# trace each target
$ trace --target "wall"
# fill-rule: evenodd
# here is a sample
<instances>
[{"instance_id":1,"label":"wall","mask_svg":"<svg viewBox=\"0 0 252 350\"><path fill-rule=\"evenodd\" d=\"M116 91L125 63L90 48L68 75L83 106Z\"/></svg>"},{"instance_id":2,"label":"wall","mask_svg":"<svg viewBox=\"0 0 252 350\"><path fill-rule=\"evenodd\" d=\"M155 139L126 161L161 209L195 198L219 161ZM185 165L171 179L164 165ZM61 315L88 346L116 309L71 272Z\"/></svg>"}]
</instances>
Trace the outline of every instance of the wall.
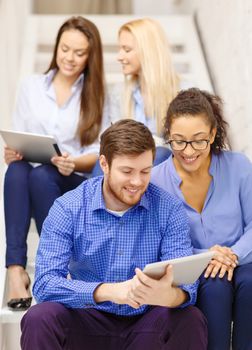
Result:
<instances>
[{"instance_id":1,"label":"wall","mask_svg":"<svg viewBox=\"0 0 252 350\"><path fill-rule=\"evenodd\" d=\"M41 14L75 14L79 13L84 14L131 14L131 0L84 0L33 0L33 12Z\"/></svg>"},{"instance_id":2,"label":"wall","mask_svg":"<svg viewBox=\"0 0 252 350\"><path fill-rule=\"evenodd\" d=\"M1 41L0 50L0 90L0 128L10 128L10 118L15 100L17 83L19 79L19 65L23 42L25 25L27 16L29 14L31 7L31 0L0 0L0 43ZM3 166L3 143L0 137L0 184L1 182L1 178ZM2 196L2 192L0 190L0 200Z\"/></svg>"},{"instance_id":3,"label":"wall","mask_svg":"<svg viewBox=\"0 0 252 350\"><path fill-rule=\"evenodd\" d=\"M252 104L250 102L252 91L252 2L248 0L169 0L165 1L161 0L145 0L144 2L140 0L133 0L134 13L151 15L152 14L185 13L195 13L199 29L216 92L223 98L226 117L230 125L230 137L232 144L233 150L244 151L252 160L252 144L250 140L252 132Z\"/></svg>"},{"instance_id":4,"label":"wall","mask_svg":"<svg viewBox=\"0 0 252 350\"><path fill-rule=\"evenodd\" d=\"M0 127L7 127L9 124L9 116L11 112L15 97L16 86L19 73L19 63L22 47L22 42L24 35L24 31L26 18L30 10L30 0L2 0L0 3L0 39L1 43L0 48L1 51L0 56L1 57L0 72L1 79L0 80L0 113L1 117L0 122Z\"/></svg>"},{"instance_id":5,"label":"wall","mask_svg":"<svg viewBox=\"0 0 252 350\"><path fill-rule=\"evenodd\" d=\"M198 0L193 2L194 9L196 10L196 15L211 72L216 90L224 99L226 115L230 125L230 133L233 149L244 151L252 160L252 145L250 141L252 132L252 105L251 101L252 89L252 2L249 0L238 1L232 0L206 0L202 1Z\"/></svg>"},{"instance_id":6,"label":"wall","mask_svg":"<svg viewBox=\"0 0 252 350\"><path fill-rule=\"evenodd\" d=\"M22 47L22 43L24 35L24 29L27 16L30 10L30 0L0 0L0 61L0 128L8 128L10 125L10 116L11 114L16 92L16 86L19 74L19 63ZM0 243L1 248L0 261L0 309L2 306L2 299L4 287L3 281L5 280L5 267L3 250L5 246L4 223L2 219L3 215L2 200L3 189L2 188L2 175L4 170L3 153L3 143L0 138L0 211L1 215L0 226ZM4 336L6 337L7 329L0 324L0 349L4 349ZM18 344L19 325L17 324L15 327L14 331L9 338L13 342L14 338L16 340L16 344ZM17 350L17 347L11 345L7 342L5 345L10 345L7 350Z\"/></svg>"}]
</instances>

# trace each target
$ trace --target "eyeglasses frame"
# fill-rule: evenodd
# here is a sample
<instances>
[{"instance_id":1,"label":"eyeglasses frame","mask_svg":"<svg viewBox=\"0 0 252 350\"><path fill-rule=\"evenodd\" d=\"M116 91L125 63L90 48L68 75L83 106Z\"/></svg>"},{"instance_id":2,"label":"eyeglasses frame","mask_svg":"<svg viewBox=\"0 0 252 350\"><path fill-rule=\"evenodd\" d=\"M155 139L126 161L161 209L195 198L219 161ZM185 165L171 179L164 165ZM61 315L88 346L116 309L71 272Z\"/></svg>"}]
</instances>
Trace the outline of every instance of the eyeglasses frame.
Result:
<instances>
[{"instance_id":1,"label":"eyeglasses frame","mask_svg":"<svg viewBox=\"0 0 252 350\"><path fill-rule=\"evenodd\" d=\"M177 151L184 151L187 147L189 143L190 145L193 149L193 150L197 151L202 150L202 151L207 149L208 146L210 142L210 139L190 140L192 141L180 140L176 140L172 139L167 142L170 146L172 150ZM173 141L185 142L185 147L182 149L174 149L172 146L172 142L175 142ZM206 147L201 149L194 148L193 144L194 142L198 142L199 141L205 141L206 143Z\"/></svg>"}]
</instances>

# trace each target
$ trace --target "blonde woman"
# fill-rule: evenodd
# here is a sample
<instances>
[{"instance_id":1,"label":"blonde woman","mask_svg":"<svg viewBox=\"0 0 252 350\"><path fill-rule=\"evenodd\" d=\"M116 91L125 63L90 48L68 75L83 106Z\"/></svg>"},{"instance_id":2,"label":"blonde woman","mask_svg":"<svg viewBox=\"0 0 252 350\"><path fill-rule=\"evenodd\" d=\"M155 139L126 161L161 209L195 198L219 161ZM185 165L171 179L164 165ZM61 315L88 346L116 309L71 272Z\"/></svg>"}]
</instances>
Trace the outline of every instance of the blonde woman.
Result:
<instances>
[{"instance_id":1,"label":"blonde woman","mask_svg":"<svg viewBox=\"0 0 252 350\"><path fill-rule=\"evenodd\" d=\"M165 145L163 137L164 130L162 126L169 104L176 95L180 87L179 80L172 63L170 46L165 33L161 25L155 20L148 18L143 18L130 21L121 26L119 30L119 50L117 59L121 64L125 80L124 84L116 84L110 89L109 98L109 117L112 124L122 118L129 118L141 122L147 126L153 134L157 149L154 164L155 166L168 158L171 152ZM100 167L99 162L97 162L92 173L94 176L103 174Z\"/></svg>"},{"instance_id":2,"label":"blonde woman","mask_svg":"<svg viewBox=\"0 0 252 350\"><path fill-rule=\"evenodd\" d=\"M123 73L125 77L125 81L123 93L119 94L115 89L111 99L110 110L112 121L120 115L124 117L131 118L144 123L151 131L154 136L156 146L163 146L163 121L169 104L176 95L179 88L179 80L172 63L171 56L171 50L165 32L158 22L149 18L144 18L131 21L121 26L119 30L119 45L118 60L121 64ZM166 158L170 153L168 149L163 147L158 147L155 163L158 163ZM120 107L120 114L117 112Z\"/></svg>"}]
</instances>

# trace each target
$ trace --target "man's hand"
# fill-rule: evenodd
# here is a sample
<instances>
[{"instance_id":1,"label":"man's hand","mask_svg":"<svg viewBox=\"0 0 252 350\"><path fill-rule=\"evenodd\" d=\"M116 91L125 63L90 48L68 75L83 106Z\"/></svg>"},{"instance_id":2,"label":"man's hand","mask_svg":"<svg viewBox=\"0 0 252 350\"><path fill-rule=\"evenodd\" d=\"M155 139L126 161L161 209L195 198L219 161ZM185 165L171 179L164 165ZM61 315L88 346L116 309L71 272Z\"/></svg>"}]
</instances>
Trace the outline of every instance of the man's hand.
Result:
<instances>
[{"instance_id":1,"label":"man's hand","mask_svg":"<svg viewBox=\"0 0 252 350\"><path fill-rule=\"evenodd\" d=\"M130 297L130 292L133 279L122 282L116 283L106 283L99 285L96 289L94 293L94 298L97 303L101 302L110 301L117 304L127 304L133 308L138 309L140 306L135 300Z\"/></svg>"},{"instance_id":2,"label":"man's hand","mask_svg":"<svg viewBox=\"0 0 252 350\"><path fill-rule=\"evenodd\" d=\"M186 292L179 288L172 286L173 276L172 266L171 265L167 267L165 275L159 280L152 279L145 274L138 268L135 269L136 274L132 279L124 282L116 283L105 283L98 286L94 293L94 298L97 303L101 302L110 301L119 304L126 304L136 309L143 305L156 305L168 307L176 307L186 302L188 296Z\"/></svg>"},{"instance_id":3,"label":"man's hand","mask_svg":"<svg viewBox=\"0 0 252 350\"><path fill-rule=\"evenodd\" d=\"M71 175L73 172L75 168L75 165L73 157L72 157L67 153L63 153L62 156L54 156L51 160L51 161L58 169L58 170L62 175L67 176Z\"/></svg>"},{"instance_id":4,"label":"man's hand","mask_svg":"<svg viewBox=\"0 0 252 350\"><path fill-rule=\"evenodd\" d=\"M7 165L8 165L15 161L22 160L23 156L21 154L14 150L7 147L5 147L4 150L4 159Z\"/></svg>"},{"instance_id":5,"label":"man's hand","mask_svg":"<svg viewBox=\"0 0 252 350\"><path fill-rule=\"evenodd\" d=\"M133 279L133 282L129 292L129 298L133 300L140 305L156 305L168 307L175 307L180 305L186 301L187 297L187 293L182 290L182 289L172 286L173 280L173 270L171 265L169 265L166 270L165 275L161 279L157 280L149 277L145 274L138 268L135 269L136 274Z\"/></svg>"}]
</instances>

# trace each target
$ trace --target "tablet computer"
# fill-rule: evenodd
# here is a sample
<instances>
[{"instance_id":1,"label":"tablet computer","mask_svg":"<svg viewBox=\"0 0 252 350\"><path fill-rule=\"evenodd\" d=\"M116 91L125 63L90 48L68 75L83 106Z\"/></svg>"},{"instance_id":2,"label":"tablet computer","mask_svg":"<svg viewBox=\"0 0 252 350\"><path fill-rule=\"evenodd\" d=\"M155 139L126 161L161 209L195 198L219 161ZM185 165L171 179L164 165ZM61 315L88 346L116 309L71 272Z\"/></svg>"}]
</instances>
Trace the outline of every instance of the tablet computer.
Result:
<instances>
[{"instance_id":1,"label":"tablet computer","mask_svg":"<svg viewBox=\"0 0 252 350\"><path fill-rule=\"evenodd\" d=\"M150 277L156 279L160 279L165 273L167 267L170 263L173 267L173 272L174 278L173 285L190 284L196 281L207 266L210 261L214 255L214 251L207 251L207 252L179 258L148 264L144 268L143 272Z\"/></svg>"},{"instance_id":2,"label":"tablet computer","mask_svg":"<svg viewBox=\"0 0 252 350\"><path fill-rule=\"evenodd\" d=\"M12 149L17 151L24 156L24 159L31 162L42 163L50 163L50 159L54 156L61 155L59 148L56 141L53 136L47 135L43 135L31 133L15 131L7 130L0 130L0 133L4 141L8 147Z\"/></svg>"}]
</instances>

